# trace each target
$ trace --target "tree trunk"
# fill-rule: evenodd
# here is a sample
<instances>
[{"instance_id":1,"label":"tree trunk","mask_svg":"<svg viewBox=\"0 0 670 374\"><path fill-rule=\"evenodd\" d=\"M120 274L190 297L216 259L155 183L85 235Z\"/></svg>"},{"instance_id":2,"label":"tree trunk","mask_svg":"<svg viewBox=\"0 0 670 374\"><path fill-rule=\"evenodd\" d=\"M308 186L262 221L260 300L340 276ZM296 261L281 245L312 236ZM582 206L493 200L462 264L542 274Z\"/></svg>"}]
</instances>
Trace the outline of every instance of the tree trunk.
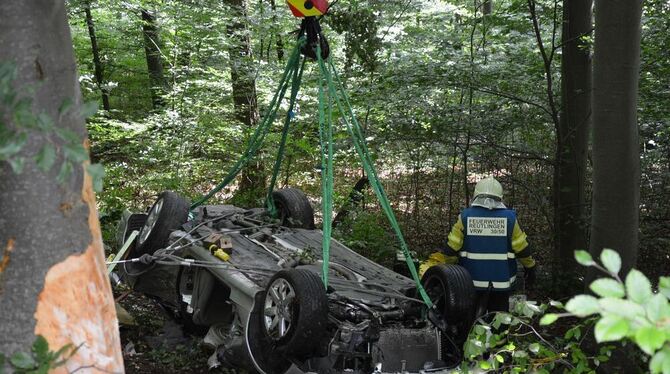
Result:
<instances>
[{"instance_id":1,"label":"tree trunk","mask_svg":"<svg viewBox=\"0 0 670 374\"><path fill-rule=\"evenodd\" d=\"M279 61L283 61L284 53L284 45L282 37L280 31L280 27L278 27L277 23L276 4L275 0L270 0L271 8L273 13L272 15L272 19L276 40L276 48L277 56Z\"/></svg>"},{"instance_id":2,"label":"tree trunk","mask_svg":"<svg viewBox=\"0 0 670 374\"><path fill-rule=\"evenodd\" d=\"M492 14L493 6L493 0L484 0L483 4L482 5L482 9L483 15L490 15Z\"/></svg>"},{"instance_id":3,"label":"tree trunk","mask_svg":"<svg viewBox=\"0 0 670 374\"><path fill-rule=\"evenodd\" d=\"M77 164L63 183L57 182L65 141L59 137L27 126L10 113L14 110L4 102L0 106L0 119L12 131L25 133L29 138L18 155L27 159L21 174L15 174L6 162L0 162L0 204L2 211L0 218L0 352L10 355L16 352L30 352L36 335L41 335L48 341L50 350L55 351L70 343L79 350L63 366L49 372L57 373L75 372L78 368L92 367L105 372L123 372L123 364L115 309L110 284L105 272L105 261L91 178L87 175L83 164ZM51 118L54 129L67 130L86 146L87 142L84 120L79 114L82 100L80 94L73 49L64 1L26 0L0 2L0 62L16 64L16 78L10 88L23 98L32 100L33 114ZM32 158L47 144L56 148L56 164L45 172L38 168ZM59 109L67 101L75 104L66 112Z\"/></svg>"},{"instance_id":4,"label":"tree trunk","mask_svg":"<svg viewBox=\"0 0 670 374\"><path fill-rule=\"evenodd\" d=\"M164 101L163 96L165 92L166 83L164 75L164 70L160 48L160 41L158 28L156 24L156 19L155 15L145 9L141 9L142 26L146 58L150 84L152 103L154 109L158 109L164 105Z\"/></svg>"},{"instance_id":5,"label":"tree trunk","mask_svg":"<svg viewBox=\"0 0 670 374\"><path fill-rule=\"evenodd\" d=\"M358 208L364 196L363 192L366 187L369 186L369 180L367 176L361 177L354 186L349 195L346 203L342 206L340 210L337 214L332 223L333 228L337 227L349 214L352 209Z\"/></svg>"},{"instance_id":6,"label":"tree trunk","mask_svg":"<svg viewBox=\"0 0 670 374\"><path fill-rule=\"evenodd\" d=\"M468 166L468 159L470 144L471 136L469 128L466 135L466 143L462 151L462 156L463 180L462 178L464 193L464 207L468 207L470 204L470 194L468 184L468 173L469 175Z\"/></svg>"},{"instance_id":7,"label":"tree trunk","mask_svg":"<svg viewBox=\"0 0 670 374\"><path fill-rule=\"evenodd\" d=\"M586 221L585 213L586 195L585 191L588 144L591 118L592 80L591 62L589 45L581 40L581 37L589 35L592 29L592 0L565 0L563 4L562 52L562 78L561 85L563 106L557 133L556 167L554 191L557 195L555 211L557 230L556 256L555 263L559 265L555 275L563 279L576 279L577 264L574 260L574 250L587 248ZM561 289L572 291L574 289L562 286Z\"/></svg>"},{"instance_id":8,"label":"tree trunk","mask_svg":"<svg viewBox=\"0 0 670 374\"><path fill-rule=\"evenodd\" d=\"M611 248L621 253L624 275L636 262L638 247L640 169L637 118L637 102L640 56L640 31L642 4L641 0L596 0L596 13L594 56L593 103L593 189L590 252L598 256L603 248Z\"/></svg>"},{"instance_id":9,"label":"tree trunk","mask_svg":"<svg viewBox=\"0 0 670 374\"><path fill-rule=\"evenodd\" d=\"M232 92L236 119L243 124L249 134L258 125L260 118L258 109L255 79L255 73L252 68L253 60L250 41L245 22L246 18L246 0L224 0L231 6L233 13L232 17L233 22L228 28L228 34L231 39L229 50L231 69ZM251 205L266 194L265 175L259 154L242 172L239 189L236 198L242 205Z\"/></svg>"},{"instance_id":10,"label":"tree trunk","mask_svg":"<svg viewBox=\"0 0 670 374\"><path fill-rule=\"evenodd\" d=\"M104 86L104 75L103 66L100 58L100 54L95 31L94 23L91 12L91 0L86 0L83 4L85 12L85 17L91 43L94 66L94 73L97 85L101 93L102 101L104 110L108 111L110 110L109 95Z\"/></svg>"}]
</instances>

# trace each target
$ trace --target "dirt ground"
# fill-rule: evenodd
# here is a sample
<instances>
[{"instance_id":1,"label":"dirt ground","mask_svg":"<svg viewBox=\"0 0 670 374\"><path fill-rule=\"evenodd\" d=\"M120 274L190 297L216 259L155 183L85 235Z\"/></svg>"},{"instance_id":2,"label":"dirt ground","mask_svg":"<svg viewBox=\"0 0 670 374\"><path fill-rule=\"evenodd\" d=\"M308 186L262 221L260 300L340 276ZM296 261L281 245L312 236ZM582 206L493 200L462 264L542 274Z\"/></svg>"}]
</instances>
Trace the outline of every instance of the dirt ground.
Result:
<instances>
[{"instance_id":1,"label":"dirt ground","mask_svg":"<svg viewBox=\"0 0 670 374\"><path fill-rule=\"evenodd\" d=\"M208 370L207 360L214 350L198 342L202 339L186 334L175 320L172 312L163 308L158 302L122 286L115 289L115 295L120 306L124 308L132 318L133 323L122 323L120 329L121 339L126 372L130 374L137 373L232 373L232 371Z\"/></svg>"}]
</instances>

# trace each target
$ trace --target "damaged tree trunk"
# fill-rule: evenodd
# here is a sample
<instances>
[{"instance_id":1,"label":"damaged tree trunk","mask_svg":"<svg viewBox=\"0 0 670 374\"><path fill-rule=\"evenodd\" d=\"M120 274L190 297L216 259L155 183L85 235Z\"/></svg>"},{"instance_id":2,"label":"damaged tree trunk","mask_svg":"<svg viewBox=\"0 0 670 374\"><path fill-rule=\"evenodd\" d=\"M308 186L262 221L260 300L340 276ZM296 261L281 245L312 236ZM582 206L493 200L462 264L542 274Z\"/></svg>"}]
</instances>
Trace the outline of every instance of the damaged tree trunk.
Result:
<instances>
[{"instance_id":1,"label":"damaged tree trunk","mask_svg":"<svg viewBox=\"0 0 670 374\"><path fill-rule=\"evenodd\" d=\"M82 148L87 146L85 124L80 112L82 99L80 94L73 49L64 1L26 0L0 2L0 66L2 95L18 95L11 101L24 100L31 108L21 109L0 99L0 120L9 132L25 134L27 141L12 158L25 160L22 172L17 174L6 161L0 161L0 269L0 352L8 356L18 352L30 352L37 335L43 336L49 344L49 350L56 351L69 344L78 348L63 366L51 371L55 373L73 372L85 368L95 368L102 372L123 372L123 365L114 302L109 281L106 276L103 248L91 179L80 160L86 158ZM19 119L13 115L19 110L29 111L40 118L43 130L26 124L30 116ZM85 156L66 160L62 158L65 146L79 148ZM66 161L73 166L62 182L58 181L59 168ZM56 151L49 156L35 157L46 148ZM55 162L49 167L45 167L44 157ZM72 103L66 111L65 103Z\"/></svg>"}]
</instances>

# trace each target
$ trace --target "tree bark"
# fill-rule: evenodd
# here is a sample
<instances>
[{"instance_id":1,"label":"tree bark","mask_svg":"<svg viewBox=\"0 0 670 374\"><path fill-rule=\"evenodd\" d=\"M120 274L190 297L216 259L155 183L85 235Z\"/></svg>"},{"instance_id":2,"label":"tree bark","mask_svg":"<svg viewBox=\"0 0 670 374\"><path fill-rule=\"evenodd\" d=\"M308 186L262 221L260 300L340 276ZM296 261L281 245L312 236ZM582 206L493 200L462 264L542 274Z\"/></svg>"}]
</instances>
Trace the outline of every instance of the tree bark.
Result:
<instances>
[{"instance_id":1,"label":"tree bark","mask_svg":"<svg viewBox=\"0 0 670 374\"><path fill-rule=\"evenodd\" d=\"M366 187L369 186L369 180L367 176L361 177L354 186L349 195L346 203L345 203L337 214L332 223L333 228L337 227L349 214L352 209L358 208L360 204L364 197L363 192Z\"/></svg>"},{"instance_id":2,"label":"tree bark","mask_svg":"<svg viewBox=\"0 0 670 374\"><path fill-rule=\"evenodd\" d=\"M562 73L561 88L563 105L557 132L556 168L554 189L557 196L555 211L557 230L556 256L555 263L559 265L554 274L563 278L576 279L577 264L574 260L574 250L587 248L586 219L586 176L589 133L591 120L592 78L590 51L588 43L582 41L582 37L590 35L592 28L592 0L564 0L563 5L562 50ZM574 289L562 286L565 291Z\"/></svg>"},{"instance_id":3,"label":"tree bark","mask_svg":"<svg viewBox=\"0 0 670 374\"><path fill-rule=\"evenodd\" d=\"M161 57L159 31L156 22L156 16L146 9L142 9L141 13L145 52L149 77L152 102L153 108L156 109L163 107L165 103L163 97L165 92L166 84L164 73L163 61Z\"/></svg>"},{"instance_id":4,"label":"tree bark","mask_svg":"<svg viewBox=\"0 0 670 374\"><path fill-rule=\"evenodd\" d=\"M0 119L13 131L23 131L29 136L19 155L28 159L21 174L14 173L5 161L0 163L0 204L2 211L0 218L0 352L10 355L16 352L29 352L37 334L45 337L52 352L68 344L79 348L63 367L50 371L54 373L73 372L82 367L94 367L103 372L123 372L123 365L114 302L109 281L106 275L102 241L90 176L86 174L84 165L75 165L74 170L63 183L57 182L65 141L57 136L45 136L44 132L26 126L11 115L14 109L5 102L0 105ZM79 113L82 101L77 76L73 49L64 1L25 0L0 2L0 62L15 64L17 72L12 88L20 97L32 100L32 113L51 118L55 128L70 130L86 147L87 143L84 120ZM44 173L31 159L46 144L54 145L58 155L55 166ZM66 113L59 109L68 100L75 104Z\"/></svg>"},{"instance_id":5,"label":"tree bark","mask_svg":"<svg viewBox=\"0 0 670 374\"><path fill-rule=\"evenodd\" d=\"M482 9L483 15L490 15L492 14L493 6L493 0L484 0L482 5Z\"/></svg>"},{"instance_id":6,"label":"tree bark","mask_svg":"<svg viewBox=\"0 0 670 374\"><path fill-rule=\"evenodd\" d=\"M246 23L246 0L224 0L232 9L233 22L228 28L228 34L231 39L229 50L231 69L232 92L236 119L243 124L249 133L258 125L260 118L258 108L255 77L255 73L252 68L253 60L251 46ZM236 198L240 204L253 204L258 199L264 196L266 187L264 170L258 154L256 159L252 160L242 172L239 188Z\"/></svg>"},{"instance_id":7,"label":"tree bark","mask_svg":"<svg viewBox=\"0 0 670 374\"><path fill-rule=\"evenodd\" d=\"M97 41L94 23L91 12L91 0L86 0L83 4L85 12L85 17L91 44L94 66L94 74L98 87L100 91L104 110L110 111L109 94L104 86L104 69L100 57L100 53Z\"/></svg>"},{"instance_id":8,"label":"tree bark","mask_svg":"<svg viewBox=\"0 0 670 374\"><path fill-rule=\"evenodd\" d=\"M276 47L277 57L279 61L283 61L284 53L284 45L282 37L280 31L280 29L277 24L276 4L275 0L270 0L271 7L272 13L273 11L272 18L273 26L276 39Z\"/></svg>"},{"instance_id":9,"label":"tree bark","mask_svg":"<svg viewBox=\"0 0 670 374\"><path fill-rule=\"evenodd\" d=\"M637 119L637 103L640 57L640 32L642 0L596 0L593 96L593 191L590 252L597 257L604 248L611 248L619 252L622 258L622 274L626 273L636 262L638 245L640 168Z\"/></svg>"}]
</instances>

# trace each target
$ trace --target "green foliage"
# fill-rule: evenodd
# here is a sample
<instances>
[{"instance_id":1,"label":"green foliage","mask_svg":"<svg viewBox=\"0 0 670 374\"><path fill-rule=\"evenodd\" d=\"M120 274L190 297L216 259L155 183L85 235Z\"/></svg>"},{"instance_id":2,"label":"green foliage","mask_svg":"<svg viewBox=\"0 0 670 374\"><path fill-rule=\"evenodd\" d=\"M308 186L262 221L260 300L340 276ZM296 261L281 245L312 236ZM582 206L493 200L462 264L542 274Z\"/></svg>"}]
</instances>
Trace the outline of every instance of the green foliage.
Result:
<instances>
[{"instance_id":1,"label":"green foliage","mask_svg":"<svg viewBox=\"0 0 670 374\"><path fill-rule=\"evenodd\" d=\"M5 361L8 361L15 373L22 374L45 374L54 369L64 365L77 351L78 347L68 344L55 351L50 350L48 342L43 336L38 335L32 346L31 353L21 352L17 352L8 358L5 357L4 354L0 354L0 373L3 372Z\"/></svg>"},{"instance_id":2,"label":"green foliage","mask_svg":"<svg viewBox=\"0 0 670 374\"><path fill-rule=\"evenodd\" d=\"M486 315L480 318L472 329L464 348L464 361L460 368L462 372L472 372L474 367L488 371L518 373L532 372L537 373L563 372L570 373L593 373L600 364L609 360L613 346L601 346L595 355L586 354L584 346L585 334L593 323L593 318L574 324L562 336L553 331L544 330L539 326L551 324L558 319L559 314L544 314L550 307L562 309L563 305L559 302L552 301L549 305L544 304L540 305L525 301L513 303L511 313L499 313Z\"/></svg>"},{"instance_id":3,"label":"green foliage","mask_svg":"<svg viewBox=\"0 0 670 374\"><path fill-rule=\"evenodd\" d=\"M32 107L33 101L29 95L15 88L16 82L16 66L9 62L0 62L0 100L3 110L0 114L0 161L8 162L14 172L19 175L23 170L27 158L32 159L40 170L45 173L49 172L60 158L61 162L60 170L57 178L59 182L64 183L72 174L75 164L81 164L89 160L88 152L82 144L82 136L64 127L58 127L50 115L44 112L34 115ZM27 156L25 152L21 152L26 147L30 136L42 136L45 140L41 148L32 156ZM90 165L89 170L95 170L96 174L92 174L96 191L102 191L102 178L104 174L101 165ZM97 111L97 103L89 102L83 105L79 114L84 118L92 116ZM57 115L61 118L71 113L71 101L66 101L61 106ZM61 141L55 141L54 137L58 137Z\"/></svg>"},{"instance_id":4,"label":"green foliage","mask_svg":"<svg viewBox=\"0 0 670 374\"><path fill-rule=\"evenodd\" d=\"M568 314L545 316L542 322L546 325L553 323L560 316L573 315L579 317L597 314L594 331L597 342L633 341L645 354L650 355L649 368L652 373L670 374L670 302L668 291L669 279L662 277L659 281L658 293L653 291L651 283L647 277L636 269L630 270L623 281L618 277L621 266L621 259L617 252L605 248L600 255L602 266L594 261L589 261L583 253L578 251L574 256L579 262L596 268L606 273L610 278L602 278L593 282L590 287L599 298L588 295L577 295L565 304Z\"/></svg>"},{"instance_id":5,"label":"green foliage","mask_svg":"<svg viewBox=\"0 0 670 374\"><path fill-rule=\"evenodd\" d=\"M396 240L392 237L392 232L385 217L381 213L364 211L356 213L344 220L340 226L333 231L333 236L358 253L377 262L388 266L392 265L398 248Z\"/></svg>"}]
</instances>

